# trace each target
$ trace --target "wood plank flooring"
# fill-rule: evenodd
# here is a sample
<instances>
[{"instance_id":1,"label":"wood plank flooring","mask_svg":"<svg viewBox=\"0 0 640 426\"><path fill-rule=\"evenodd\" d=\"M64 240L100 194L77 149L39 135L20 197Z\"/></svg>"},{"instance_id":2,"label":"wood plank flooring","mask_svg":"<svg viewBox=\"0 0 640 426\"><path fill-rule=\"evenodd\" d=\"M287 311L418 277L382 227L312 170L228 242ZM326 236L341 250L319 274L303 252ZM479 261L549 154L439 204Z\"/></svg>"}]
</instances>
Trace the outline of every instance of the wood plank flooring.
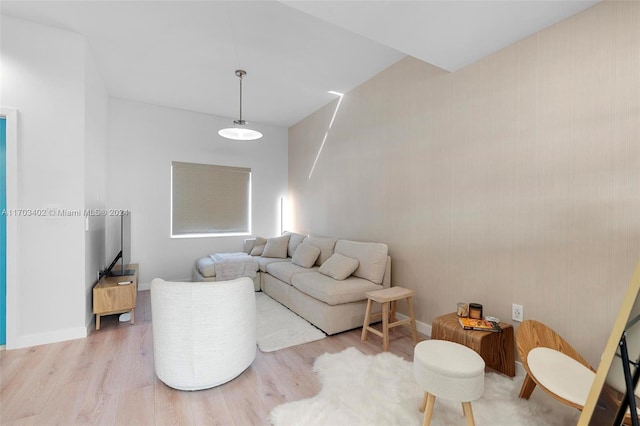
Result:
<instances>
[{"instance_id":1,"label":"wood plank flooring","mask_svg":"<svg viewBox=\"0 0 640 426\"><path fill-rule=\"evenodd\" d=\"M9 351L0 351L0 425L239 425L269 425L268 414L272 408L285 402L311 397L318 393L320 386L311 368L316 357L326 352L335 353L352 346L367 354L377 354L383 350L380 337L370 335L367 342L360 341L360 328L306 344L269 353L258 351L256 359L248 369L233 381L211 389L192 392L177 391L165 385L154 375L150 301L149 290L138 293L135 325L118 322L118 315L102 317L101 331L93 331L87 339L82 339ZM399 327L390 332L391 352L411 361L414 347L409 329Z\"/></svg>"}]
</instances>

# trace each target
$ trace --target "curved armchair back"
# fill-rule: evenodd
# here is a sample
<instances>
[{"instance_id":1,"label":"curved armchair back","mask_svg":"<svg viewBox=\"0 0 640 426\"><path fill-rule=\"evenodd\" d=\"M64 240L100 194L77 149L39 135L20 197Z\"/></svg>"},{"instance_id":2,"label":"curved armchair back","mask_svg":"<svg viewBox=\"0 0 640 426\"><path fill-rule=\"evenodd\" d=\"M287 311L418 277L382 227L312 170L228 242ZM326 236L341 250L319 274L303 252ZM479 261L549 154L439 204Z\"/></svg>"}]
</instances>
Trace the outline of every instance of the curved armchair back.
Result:
<instances>
[{"instance_id":1,"label":"curved armchair back","mask_svg":"<svg viewBox=\"0 0 640 426\"><path fill-rule=\"evenodd\" d=\"M533 320L525 320L518 328L516 335L517 348L523 364L527 369L527 356L530 350L537 347L546 347L554 349L567 355L579 362L589 369L593 370L590 364L564 339L555 331L543 323Z\"/></svg>"},{"instance_id":2,"label":"curved armchair back","mask_svg":"<svg viewBox=\"0 0 640 426\"><path fill-rule=\"evenodd\" d=\"M249 278L244 277L235 280L212 282L170 282L156 278L151 283L151 297L154 361L154 369L159 379L172 388L183 390L194 390L210 388L228 382L243 372L254 361L256 354L256 315L255 298L253 281Z\"/></svg>"}]
</instances>

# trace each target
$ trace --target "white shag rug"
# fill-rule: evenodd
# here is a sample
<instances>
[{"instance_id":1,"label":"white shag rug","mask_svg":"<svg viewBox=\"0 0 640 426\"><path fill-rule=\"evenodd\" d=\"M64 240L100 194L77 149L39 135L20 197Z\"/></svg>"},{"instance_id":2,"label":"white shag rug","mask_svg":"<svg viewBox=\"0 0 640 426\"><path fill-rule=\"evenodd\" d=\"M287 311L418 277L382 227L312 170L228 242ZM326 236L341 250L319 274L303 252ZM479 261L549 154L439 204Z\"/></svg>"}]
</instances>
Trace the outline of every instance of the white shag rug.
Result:
<instances>
[{"instance_id":1,"label":"white shag rug","mask_svg":"<svg viewBox=\"0 0 640 426\"><path fill-rule=\"evenodd\" d=\"M313 370L318 376L323 389L314 397L277 406L270 412L270 422L276 426L336 426L379 425L422 426L423 414L418 411L424 393L414 380L412 364L391 353L382 353L375 355L365 355L352 347L337 354L322 354L314 362ZM523 377L510 378L489 371L485 376L485 390L483 396L471 404L477 426L554 426L575 425L579 416L579 411L564 406L553 399L538 401L534 397L538 393L545 395L540 389L534 391L534 395L529 401L517 398ZM466 425L460 402L436 398L431 425L435 426Z\"/></svg>"},{"instance_id":2,"label":"white shag rug","mask_svg":"<svg viewBox=\"0 0 640 426\"><path fill-rule=\"evenodd\" d=\"M257 326L257 342L259 349L263 352L270 352L289 347L322 339L326 337L324 333L287 308L271 298L263 292L256 292Z\"/></svg>"}]
</instances>

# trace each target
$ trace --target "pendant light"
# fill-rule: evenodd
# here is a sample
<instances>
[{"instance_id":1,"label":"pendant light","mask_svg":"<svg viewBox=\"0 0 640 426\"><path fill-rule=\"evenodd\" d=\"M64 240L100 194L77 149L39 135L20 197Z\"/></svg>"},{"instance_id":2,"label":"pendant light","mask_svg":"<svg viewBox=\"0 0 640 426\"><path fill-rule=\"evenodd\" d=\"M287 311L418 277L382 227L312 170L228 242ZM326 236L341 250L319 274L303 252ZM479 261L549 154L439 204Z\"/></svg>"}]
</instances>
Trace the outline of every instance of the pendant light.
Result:
<instances>
[{"instance_id":1,"label":"pendant light","mask_svg":"<svg viewBox=\"0 0 640 426\"><path fill-rule=\"evenodd\" d=\"M250 129L246 126L247 122L242 119L242 78L246 75L246 71L242 70L236 70L235 74L240 80L240 102L239 119L234 121L234 127L224 128L217 133L224 138L235 140L253 140L260 139L263 135L258 131Z\"/></svg>"}]
</instances>

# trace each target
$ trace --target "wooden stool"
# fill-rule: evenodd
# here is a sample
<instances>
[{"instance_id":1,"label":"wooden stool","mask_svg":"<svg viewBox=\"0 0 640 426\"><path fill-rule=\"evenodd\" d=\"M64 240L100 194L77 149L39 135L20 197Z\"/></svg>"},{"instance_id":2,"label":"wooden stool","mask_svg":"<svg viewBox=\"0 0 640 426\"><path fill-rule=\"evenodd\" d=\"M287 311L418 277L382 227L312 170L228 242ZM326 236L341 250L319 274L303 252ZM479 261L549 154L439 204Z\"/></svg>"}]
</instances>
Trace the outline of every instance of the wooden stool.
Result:
<instances>
[{"instance_id":1,"label":"wooden stool","mask_svg":"<svg viewBox=\"0 0 640 426\"><path fill-rule=\"evenodd\" d=\"M418 339L416 327L412 299L415 294L415 291L401 287L391 287L386 289L367 292L364 292L368 299L361 338L365 342L369 331L383 338L383 351L389 351L389 329L401 325L411 325L413 342L416 343ZM402 320L396 320L396 301L402 299L406 299L409 311L409 318ZM382 333L370 326L372 320L375 320L382 317ZM382 304L382 313L371 314L372 302L375 302ZM391 305L391 312L389 312L389 305Z\"/></svg>"}]
</instances>

